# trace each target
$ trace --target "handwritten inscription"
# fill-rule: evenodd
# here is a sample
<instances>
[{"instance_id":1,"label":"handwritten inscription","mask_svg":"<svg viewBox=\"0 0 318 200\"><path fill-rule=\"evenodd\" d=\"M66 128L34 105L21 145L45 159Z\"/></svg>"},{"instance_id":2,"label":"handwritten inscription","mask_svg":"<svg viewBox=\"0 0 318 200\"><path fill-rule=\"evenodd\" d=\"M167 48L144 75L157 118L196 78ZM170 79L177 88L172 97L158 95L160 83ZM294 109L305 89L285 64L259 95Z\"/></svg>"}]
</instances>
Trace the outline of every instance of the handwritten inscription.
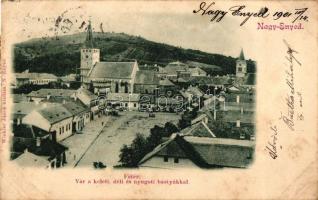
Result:
<instances>
[{"instance_id":1,"label":"handwritten inscription","mask_svg":"<svg viewBox=\"0 0 318 200\"><path fill-rule=\"evenodd\" d=\"M285 41L284 41L288 48L287 52L287 56L285 57L288 63L288 65L287 63L288 68L285 72L286 76L285 81L286 84L288 89L287 92L285 99L287 110L285 113L281 112L281 116L280 118L287 126L291 131L295 130L294 126L295 126L294 118L295 112L295 94L294 67L295 63L301 66L301 64L296 58L294 54L294 53L298 53L296 50L291 48L289 44Z\"/></svg>"},{"instance_id":2,"label":"handwritten inscription","mask_svg":"<svg viewBox=\"0 0 318 200\"><path fill-rule=\"evenodd\" d=\"M292 11L283 11L279 10L277 11L273 11L273 14L270 13L270 9L267 7L261 7L257 10L250 10L247 6L243 5L236 5L224 10L220 9L212 8L217 3L213 2L208 3L206 2L201 2L198 8L194 9L193 12L195 14L200 14L203 16L210 16L210 22L220 22L226 17L229 12L232 17L240 17L244 19L239 25L242 26L251 18L267 18L271 16L273 20L277 20L283 18L291 18L291 23L300 22L307 22L309 17L305 14L308 8L296 8Z\"/></svg>"},{"instance_id":3,"label":"handwritten inscription","mask_svg":"<svg viewBox=\"0 0 318 200\"><path fill-rule=\"evenodd\" d=\"M276 125L270 127L271 133L270 140L268 141L266 146L265 149L268 153L269 155L272 159L276 159L278 156L278 151L277 147L278 141L278 130ZM280 148L282 148L281 146Z\"/></svg>"}]
</instances>

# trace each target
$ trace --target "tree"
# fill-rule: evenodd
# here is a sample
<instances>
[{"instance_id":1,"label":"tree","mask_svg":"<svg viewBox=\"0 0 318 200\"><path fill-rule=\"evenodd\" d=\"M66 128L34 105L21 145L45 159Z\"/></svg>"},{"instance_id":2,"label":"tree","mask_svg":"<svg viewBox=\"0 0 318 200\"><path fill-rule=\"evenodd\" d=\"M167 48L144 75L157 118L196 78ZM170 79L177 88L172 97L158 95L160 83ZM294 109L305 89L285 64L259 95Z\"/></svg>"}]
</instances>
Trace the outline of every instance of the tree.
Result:
<instances>
[{"instance_id":1,"label":"tree","mask_svg":"<svg viewBox=\"0 0 318 200\"><path fill-rule=\"evenodd\" d=\"M120 156L119 154L120 159L119 161L124 165L122 166L129 167L133 167L133 150L130 146L129 148L125 143L122 148L120 150Z\"/></svg>"},{"instance_id":2,"label":"tree","mask_svg":"<svg viewBox=\"0 0 318 200\"><path fill-rule=\"evenodd\" d=\"M164 130L163 137L170 137L172 133L178 132L179 130L176 125L175 125L171 122L167 122L164 127Z\"/></svg>"}]
</instances>

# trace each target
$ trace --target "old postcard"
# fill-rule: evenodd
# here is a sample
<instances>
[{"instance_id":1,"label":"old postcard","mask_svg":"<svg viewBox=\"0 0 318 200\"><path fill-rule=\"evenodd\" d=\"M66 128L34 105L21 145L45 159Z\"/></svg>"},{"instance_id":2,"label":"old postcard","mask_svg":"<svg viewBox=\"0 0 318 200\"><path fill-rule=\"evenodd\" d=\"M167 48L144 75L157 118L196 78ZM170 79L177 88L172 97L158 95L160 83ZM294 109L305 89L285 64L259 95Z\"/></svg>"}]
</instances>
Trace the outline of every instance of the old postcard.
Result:
<instances>
[{"instance_id":1,"label":"old postcard","mask_svg":"<svg viewBox=\"0 0 318 200\"><path fill-rule=\"evenodd\" d=\"M318 5L316 1L114 1L20 0L16 1L3 1L1 5L1 92L0 199L236 199L318 199L317 122Z\"/></svg>"}]
</instances>

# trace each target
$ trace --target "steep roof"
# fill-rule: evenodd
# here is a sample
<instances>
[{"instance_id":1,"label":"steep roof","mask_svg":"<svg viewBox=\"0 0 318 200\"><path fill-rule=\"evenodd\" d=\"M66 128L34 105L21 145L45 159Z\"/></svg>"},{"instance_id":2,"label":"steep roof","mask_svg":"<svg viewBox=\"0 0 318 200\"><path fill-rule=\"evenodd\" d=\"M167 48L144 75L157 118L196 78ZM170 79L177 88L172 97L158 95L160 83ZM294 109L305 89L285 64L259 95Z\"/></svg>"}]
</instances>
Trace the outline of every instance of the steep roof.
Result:
<instances>
[{"instance_id":1,"label":"steep roof","mask_svg":"<svg viewBox=\"0 0 318 200\"><path fill-rule=\"evenodd\" d=\"M199 122L199 123L193 125L186 129L182 130L183 135L186 136L190 136L203 137L208 138L213 137L217 137L214 134L207 125L203 122Z\"/></svg>"},{"instance_id":2,"label":"steep roof","mask_svg":"<svg viewBox=\"0 0 318 200\"><path fill-rule=\"evenodd\" d=\"M178 145L175 141L176 136L177 138L177 134L172 134L168 140L160 144L156 147L149 153L140 160L139 165L145 162L151 158L156 155L172 155L179 157L186 157L184 152L179 148L178 149ZM169 148L167 147L170 146Z\"/></svg>"},{"instance_id":3,"label":"steep roof","mask_svg":"<svg viewBox=\"0 0 318 200\"><path fill-rule=\"evenodd\" d=\"M115 78L129 79L133 78L133 73L134 65L137 63L133 62L99 62L97 63L96 63L92 70L89 73L89 77L92 78L110 78L117 79Z\"/></svg>"},{"instance_id":4,"label":"steep roof","mask_svg":"<svg viewBox=\"0 0 318 200\"><path fill-rule=\"evenodd\" d=\"M191 73L192 74L196 73L200 75L206 75L207 73L205 71L198 67L194 67L196 68L189 68L189 70Z\"/></svg>"},{"instance_id":5,"label":"steep roof","mask_svg":"<svg viewBox=\"0 0 318 200\"><path fill-rule=\"evenodd\" d=\"M155 71L149 70L140 70L138 71L137 71L135 80L135 84L141 84L158 85L159 83L159 78L157 76Z\"/></svg>"},{"instance_id":6,"label":"steep roof","mask_svg":"<svg viewBox=\"0 0 318 200\"><path fill-rule=\"evenodd\" d=\"M170 80L166 79L162 80L160 80L159 84L162 86L174 86L174 85Z\"/></svg>"},{"instance_id":7,"label":"steep roof","mask_svg":"<svg viewBox=\"0 0 318 200\"><path fill-rule=\"evenodd\" d=\"M88 90L84 88L83 89L82 87L78 89L76 93L76 97L83 103L86 105L90 104L91 101L99 99L97 98L99 97Z\"/></svg>"},{"instance_id":8,"label":"steep roof","mask_svg":"<svg viewBox=\"0 0 318 200\"><path fill-rule=\"evenodd\" d=\"M190 86L186 91L187 92L198 97L202 96L205 94L197 87Z\"/></svg>"},{"instance_id":9,"label":"steep roof","mask_svg":"<svg viewBox=\"0 0 318 200\"><path fill-rule=\"evenodd\" d=\"M239 60L245 60L243 49L242 47L239 57Z\"/></svg>"},{"instance_id":10,"label":"steep roof","mask_svg":"<svg viewBox=\"0 0 318 200\"><path fill-rule=\"evenodd\" d=\"M224 167L246 167L251 161L251 160L255 145L254 142L246 140L239 140L219 138L211 138L191 136L182 136L177 134L173 134L168 140L164 142L159 145L152 151L145 156L138 164L141 165L154 156L163 156L165 155L170 156L187 158L197 165L201 167L226 166Z\"/></svg>"}]
</instances>

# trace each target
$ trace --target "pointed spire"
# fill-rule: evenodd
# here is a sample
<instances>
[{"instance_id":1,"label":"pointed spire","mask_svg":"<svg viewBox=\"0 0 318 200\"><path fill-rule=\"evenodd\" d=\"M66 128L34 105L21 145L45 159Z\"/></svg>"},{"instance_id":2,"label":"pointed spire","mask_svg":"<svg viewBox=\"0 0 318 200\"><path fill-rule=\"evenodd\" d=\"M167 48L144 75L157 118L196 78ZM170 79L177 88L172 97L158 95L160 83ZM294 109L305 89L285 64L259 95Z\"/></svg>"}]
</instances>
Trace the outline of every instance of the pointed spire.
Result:
<instances>
[{"instance_id":1,"label":"pointed spire","mask_svg":"<svg viewBox=\"0 0 318 200\"><path fill-rule=\"evenodd\" d=\"M94 44L93 46L93 36L91 22L89 19L89 23L87 29L87 34L85 44L86 48L93 48Z\"/></svg>"},{"instance_id":2,"label":"pointed spire","mask_svg":"<svg viewBox=\"0 0 318 200\"><path fill-rule=\"evenodd\" d=\"M242 48L240 53L239 60L245 60L244 53L243 52L243 48Z\"/></svg>"}]
</instances>

